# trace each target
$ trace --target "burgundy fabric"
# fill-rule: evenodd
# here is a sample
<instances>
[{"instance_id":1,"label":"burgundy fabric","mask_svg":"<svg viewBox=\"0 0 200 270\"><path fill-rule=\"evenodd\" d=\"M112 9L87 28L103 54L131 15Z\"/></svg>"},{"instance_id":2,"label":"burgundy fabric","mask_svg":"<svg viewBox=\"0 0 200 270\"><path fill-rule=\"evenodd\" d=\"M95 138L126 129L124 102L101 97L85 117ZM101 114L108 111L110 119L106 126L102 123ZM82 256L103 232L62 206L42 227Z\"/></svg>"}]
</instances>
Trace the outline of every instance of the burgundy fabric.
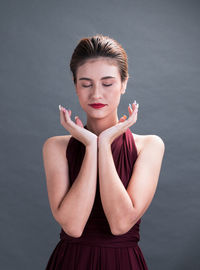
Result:
<instances>
[{"instance_id":1,"label":"burgundy fabric","mask_svg":"<svg viewBox=\"0 0 200 270\"><path fill-rule=\"evenodd\" d=\"M148 270L144 257L138 243L140 239L139 228L141 222L141 218L127 233L117 236L112 234L106 216L105 216L101 202L99 190L99 178L97 174L97 186L95 200L92 210L81 237L77 238L69 236L61 227L60 240L56 246L49 259L46 270L130 270ZM121 180L125 187L127 188L132 172L134 164L137 158L137 149L130 129L128 128L126 132L121 135L114 140L111 146L112 154L116 169ZM85 154L85 145L71 136L66 152L66 156L68 161L69 167L70 186L72 185L78 174Z\"/></svg>"}]
</instances>

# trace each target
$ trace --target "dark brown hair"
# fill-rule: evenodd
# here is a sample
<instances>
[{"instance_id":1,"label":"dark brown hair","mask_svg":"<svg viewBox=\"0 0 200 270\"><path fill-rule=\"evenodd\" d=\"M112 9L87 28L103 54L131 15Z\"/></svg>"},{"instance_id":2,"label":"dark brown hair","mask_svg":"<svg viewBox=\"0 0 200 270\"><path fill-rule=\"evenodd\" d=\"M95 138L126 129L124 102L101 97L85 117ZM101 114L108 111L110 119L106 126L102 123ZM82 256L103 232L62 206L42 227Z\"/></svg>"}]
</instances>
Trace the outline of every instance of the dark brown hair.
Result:
<instances>
[{"instance_id":1,"label":"dark brown hair","mask_svg":"<svg viewBox=\"0 0 200 270\"><path fill-rule=\"evenodd\" d=\"M103 57L107 57L111 58L115 60L118 66L121 77L122 82L126 80L129 76L128 71L128 58L126 53L122 46L117 41L113 39L108 36L104 36L101 34L97 34L97 35L89 37L82 38L79 42L74 51L71 58L70 65L70 69L73 75L73 79L75 84L77 79L76 76L77 68L83 64L89 59L92 58Z\"/></svg>"}]
</instances>

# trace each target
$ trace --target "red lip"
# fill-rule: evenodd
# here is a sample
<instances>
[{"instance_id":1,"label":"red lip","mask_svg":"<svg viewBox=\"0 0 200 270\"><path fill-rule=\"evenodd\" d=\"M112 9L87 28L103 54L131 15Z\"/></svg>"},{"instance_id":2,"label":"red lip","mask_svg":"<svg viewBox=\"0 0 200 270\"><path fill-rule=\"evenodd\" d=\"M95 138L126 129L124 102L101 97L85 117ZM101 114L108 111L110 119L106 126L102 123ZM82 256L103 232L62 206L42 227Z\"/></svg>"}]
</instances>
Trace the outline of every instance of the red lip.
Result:
<instances>
[{"instance_id":1,"label":"red lip","mask_svg":"<svg viewBox=\"0 0 200 270\"><path fill-rule=\"evenodd\" d=\"M101 108L105 106L106 106L106 104L96 103L92 104L88 104L92 107L97 109L100 108Z\"/></svg>"}]
</instances>

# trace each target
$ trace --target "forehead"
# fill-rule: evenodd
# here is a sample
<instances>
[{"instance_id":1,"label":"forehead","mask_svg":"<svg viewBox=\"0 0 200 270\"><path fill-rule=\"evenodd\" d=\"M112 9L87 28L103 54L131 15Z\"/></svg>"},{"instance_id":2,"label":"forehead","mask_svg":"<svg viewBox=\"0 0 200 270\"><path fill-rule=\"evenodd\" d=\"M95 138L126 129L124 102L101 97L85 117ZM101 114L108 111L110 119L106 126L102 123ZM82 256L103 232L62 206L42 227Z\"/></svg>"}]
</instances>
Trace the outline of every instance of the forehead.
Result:
<instances>
[{"instance_id":1,"label":"forehead","mask_svg":"<svg viewBox=\"0 0 200 270\"><path fill-rule=\"evenodd\" d=\"M97 57L99 58L95 58L89 59L80 66L78 67L77 72L77 78L82 77L82 76L87 77L85 76L92 78L92 77L97 78L108 76L120 77L119 69L117 64L116 60L106 57Z\"/></svg>"}]
</instances>

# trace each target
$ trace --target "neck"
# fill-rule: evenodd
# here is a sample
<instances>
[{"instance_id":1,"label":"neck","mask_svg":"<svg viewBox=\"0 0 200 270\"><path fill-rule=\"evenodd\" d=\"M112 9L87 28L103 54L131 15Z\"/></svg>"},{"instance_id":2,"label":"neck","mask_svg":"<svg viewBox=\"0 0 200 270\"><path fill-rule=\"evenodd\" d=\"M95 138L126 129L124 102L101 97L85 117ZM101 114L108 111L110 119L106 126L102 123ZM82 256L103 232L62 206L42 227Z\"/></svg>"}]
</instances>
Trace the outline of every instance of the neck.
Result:
<instances>
[{"instance_id":1,"label":"neck","mask_svg":"<svg viewBox=\"0 0 200 270\"><path fill-rule=\"evenodd\" d=\"M97 135L98 137L100 134L100 133L109 128L116 125L118 122L119 121L117 115L116 118L107 120L107 121L104 119L95 119L95 122L93 119L87 118L87 123L86 125L88 130Z\"/></svg>"}]
</instances>

